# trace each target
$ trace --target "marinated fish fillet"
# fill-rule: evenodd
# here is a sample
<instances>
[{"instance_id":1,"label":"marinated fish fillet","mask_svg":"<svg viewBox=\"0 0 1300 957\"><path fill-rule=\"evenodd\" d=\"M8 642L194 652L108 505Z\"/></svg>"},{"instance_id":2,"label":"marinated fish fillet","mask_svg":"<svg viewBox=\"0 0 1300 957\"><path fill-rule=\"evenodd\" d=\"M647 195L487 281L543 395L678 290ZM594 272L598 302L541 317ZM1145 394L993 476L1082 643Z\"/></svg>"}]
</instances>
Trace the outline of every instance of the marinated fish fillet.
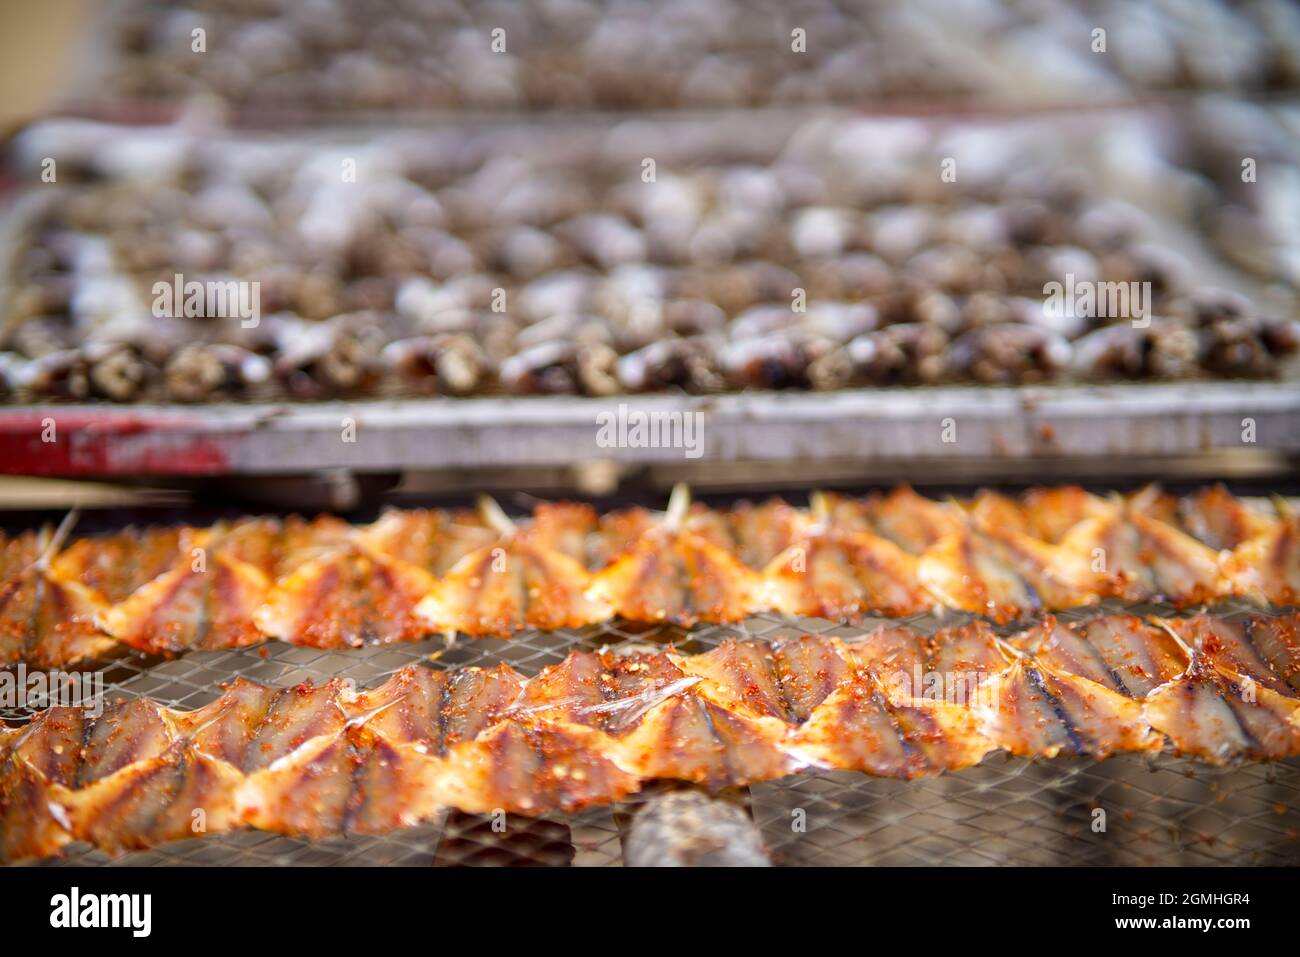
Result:
<instances>
[{"instance_id":1,"label":"marinated fish fillet","mask_svg":"<svg viewBox=\"0 0 1300 957\"><path fill-rule=\"evenodd\" d=\"M702 785L714 789L780 777L797 769L802 763L785 747L784 725L775 719L750 718L738 715L701 696L685 694L669 697L651 708L632 730L618 740L616 752L620 764L638 769L644 778L668 778Z\"/></svg>"},{"instance_id":2,"label":"marinated fish fillet","mask_svg":"<svg viewBox=\"0 0 1300 957\"><path fill-rule=\"evenodd\" d=\"M918 555L948 538L963 531L965 524L959 509L952 502L937 502L920 495L904 484L884 497L870 498L860 505L872 530L894 542L910 553ZM857 511L856 503L841 501L841 511ZM842 521L837 514L836 521Z\"/></svg>"},{"instance_id":3,"label":"marinated fish fillet","mask_svg":"<svg viewBox=\"0 0 1300 957\"><path fill-rule=\"evenodd\" d=\"M1077 486L1036 487L1027 491L1018 502L1004 497L1003 501L1010 503L1015 509L1014 513L1004 512L1002 517L1007 527L1049 544L1060 544L1069 532L1083 521L1108 514L1113 509L1108 501Z\"/></svg>"},{"instance_id":4,"label":"marinated fish fillet","mask_svg":"<svg viewBox=\"0 0 1300 957\"><path fill-rule=\"evenodd\" d=\"M534 509L530 530L534 543L560 553L589 568L593 562L593 555L597 550L592 538L599 535L600 517L594 508L586 504L567 502L547 503L541 503Z\"/></svg>"},{"instance_id":5,"label":"marinated fish fillet","mask_svg":"<svg viewBox=\"0 0 1300 957\"><path fill-rule=\"evenodd\" d=\"M610 618L613 610L597 598L589 597L590 576L584 566L575 558L549 544L560 539L553 525L519 528L489 499L481 507L501 534L496 543L468 553L440 579L431 581L414 612L427 631L481 635L508 635L528 627L547 630L581 626Z\"/></svg>"},{"instance_id":6,"label":"marinated fish fillet","mask_svg":"<svg viewBox=\"0 0 1300 957\"><path fill-rule=\"evenodd\" d=\"M1147 503L1153 498L1154 489L1137 495L1129 505L1127 518L1138 536L1139 560L1151 570L1157 595L1178 603L1202 603L1231 592L1221 567L1217 551L1205 545L1172 524L1147 514Z\"/></svg>"},{"instance_id":7,"label":"marinated fish fillet","mask_svg":"<svg viewBox=\"0 0 1300 957\"><path fill-rule=\"evenodd\" d=\"M580 725L553 723L533 717L496 724L474 739L453 747L442 765L435 791L446 803L468 812L489 813L500 810L510 813L533 814L548 810L570 811L595 803L618 799L638 789L641 778L607 754L609 738L600 732Z\"/></svg>"},{"instance_id":8,"label":"marinated fish fillet","mask_svg":"<svg viewBox=\"0 0 1300 957\"><path fill-rule=\"evenodd\" d=\"M1043 610L1043 599L1031 583L1004 554L995 541L974 527L967 527L942 539L924 552L917 563L917 576L920 583L943 606L988 616L997 622L1008 622Z\"/></svg>"},{"instance_id":9,"label":"marinated fish fillet","mask_svg":"<svg viewBox=\"0 0 1300 957\"><path fill-rule=\"evenodd\" d=\"M662 518L650 509L636 508L618 510L601 516L594 533L588 540L588 569L599 571L630 550L644 534L657 526Z\"/></svg>"},{"instance_id":10,"label":"marinated fish fillet","mask_svg":"<svg viewBox=\"0 0 1300 957\"><path fill-rule=\"evenodd\" d=\"M1105 616L1068 629L1051 620L1012 641L1046 666L1061 673L1077 676L1140 703L1146 723L1167 739L1172 749L1217 763L1284 757L1298 747L1297 696L1283 675L1294 675L1296 660L1292 635L1300 623L1300 612L1276 617L1256 616L1231 621L1203 614L1183 619L1155 619L1149 624L1131 616Z\"/></svg>"},{"instance_id":11,"label":"marinated fish fillet","mask_svg":"<svg viewBox=\"0 0 1300 957\"><path fill-rule=\"evenodd\" d=\"M1233 497L1221 483L1185 497L1178 502L1177 515L1180 527L1208 547L1217 551L1236 549L1245 543L1269 537L1280 523L1276 517L1265 514Z\"/></svg>"},{"instance_id":12,"label":"marinated fish fillet","mask_svg":"<svg viewBox=\"0 0 1300 957\"><path fill-rule=\"evenodd\" d=\"M590 600L629 620L664 621L687 627L701 620L720 622L739 621L762 605L762 577L725 549L693 529L686 519L690 496L683 485L675 489L664 518L643 532L620 556L596 574L586 594Z\"/></svg>"},{"instance_id":13,"label":"marinated fish fillet","mask_svg":"<svg viewBox=\"0 0 1300 957\"><path fill-rule=\"evenodd\" d=\"M978 497L971 511L972 524L981 532L982 541L990 543L999 558L1019 573L1045 607L1060 610L1095 603L1109 592L1104 574L1094 571L1096 564L1077 550L1063 548L1043 536L1064 535L1086 517L1097 514L1090 501L1079 502L1072 496L1063 496L1069 508L1059 509L1048 507L1056 504L1058 498L1039 492L1040 507L1033 514L1043 519L1043 524L1029 520L1020 508L1001 496L985 494ZM1071 519L1078 517L1078 521L1069 521L1053 524L1051 520L1055 511L1063 511Z\"/></svg>"},{"instance_id":14,"label":"marinated fish fillet","mask_svg":"<svg viewBox=\"0 0 1300 957\"><path fill-rule=\"evenodd\" d=\"M98 628L95 618L105 605L99 593L77 582L64 580L51 568L50 556L56 546L54 535L47 530L0 539L0 666L21 662L40 668L53 668L98 656L111 648L115 642Z\"/></svg>"},{"instance_id":15,"label":"marinated fish fillet","mask_svg":"<svg viewBox=\"0 0 1300 957\"><path fill-rule=\"evenodd\" d=\"M128 598L134 591L172 568L178 561L190 561L192 549L197 546L195 529L184 527L140 529L130 528L109 536L77 539L51 561L51 572L64 581L75 582L99 603L106 607Z\"/></svg>"},{"instance_id":16,"label":"marinated fish fillet","mask_svg":"<svg viewBox=\"0 0 1300 957\"><path fill-rule=\"evenodd\" d=\"M793 543L773 559L765 569L766 601L774 610L789 614L852 620L870 612L899 617L920 613L933 605L933 598L919 584L917 559L891 541L866 530L845 530L834 527L834 505L825 495L814 494L809 523L793 535Z\"/></svg>"},{"instance_id":17,"label":"marinated fish fillet","mask_svg":"<svg viewBox=\"0 0 1300 957\"><path fill-rule=\"evenodd\" d=\"M429 629L416 613L417 606L435 588L436 578L419 568L349 541L323 548L312 546L310 558L298 552L294 570L276 582L253 614L253 622L264 635L297 644L326 648L355 647L367 644L415 640L427 634Z\"/></svg>"},{"instance_id":18,"label":"marinated fish fillet","mask_svg":"<svg viewBox=\"0 0 1300 957\"><path fill-rule=\"evenodd\" d=\"M1220 671L1204 654L1196 653L1186 673L1153 692L1144 704L1148 720L1167 737L1176 752L1196 756L1218 764L1248 759L1276 759L1294 755L1300 747L1300 701Z\"/></svg>"},{"instance_id":19,"label":"marinated fish fillet","mask_svg":"<svg viewBox=\"0 0 1300 957\"><path fill-rule=\"evenodd\" d=\"M1246 540L1225 557L1223 564L1226 576L1232 583L1233 593L1264 603L1283 605L1300 604L1300 516L1287 509L1282 519L1267 530Z\"/></svg>"},{"instance_id":20,"label":"marinated fish fillet","mask_svg":"<svg viewBox=\"0 0 1300 957\"><path fill-rule=\"evenodd\" d=\"M1094 586L1100 595L1128 601L1140 601L1157 595L1156 578L1148 561L1137 529L1128 521L1124 503L1116 497L1065 532L1056 550L1075 569L1086 566L1094 578Z\"/></svg>"},{"instance_id":21,"label":"marinated fish fillet","mask_svg":"<svg viewBox=\"0 0 1300 957\"><path fill-rule=\"evenodd\" d=\"M794 739L799 752L817 765L909 779L925 774L974 766L997 745L981 731L979 715L970 709L937 699L911 698L892 699L878 679L867 671L856 671L829 695L797 732Z\"/></svg>"},{"instance_id":22,"label":"marinated fish fillet","mask_svg":"<svg viewBox=\"0 0 1300 957\"><path fill-rule=\"evenodd\" d=\"M348 811L349 800L353 792L353 780L361 759L348 735L339 733L313 736L273 763L258 768L241 781L234 796L237 818L259 830L318 838L341 831Z\"/></svg>"},{"instance_id":23,"label":"marinated fish fillet","mask_svg":"<svg viewBox=\"0 0 1300 957\"><path fill-rule=\"evenodd\" d=\"M1129 614L1099 617L1067 628L1049 615L1042 623L1010 639L1010 644L1028 653L1048 667L1085 678L1114 692L1139 699L1184 671L1190 662L1181 645L1164 630Z\"/></svg>"},{"instance_id":24,"label":"marinated fish fillet","mask_svg":"<svg viewBox=\"0 0 1300 957\"><path fill-rule=\"evenodd\" d=\"M238 770L193 748L184 740L175 742L157 756L135 761L65 797L61 802L77 837L111 853L153 846L163 842L228 830L237 823L234 804L236 791L243 778Z\"/></svg>"},{"instance_id":25,"label":"marinated fish fillet","mask_svg":"<svg viewBox=\"0 0 1300 957\"><path fill-rule=\"evenodd\" d=\"M357 530L359 544L375 552L419 568L436 577L444 575L458 562L473 551L493 543L499 538L499 532L483 523L476 513L465 511L451 512L429 509L404 510L388 510L378 520Z\"/></svg>"},{"instance_id":26,"label":"marinated fish fillet","mask_svg":"<svg viewBox=\"0 0 1300 957\"><path fill-rule=\"evenodd\" d=\"M254 614L267 600L272 587L274 543L278 530L273 523L255 520L196 532L186 544L191 546L189 560L183 559L98 616L99 625L116 640L143 651L173 653L189 649L242 647L266 639L254 622Z\"/></svg>"},{"instance_id":27,"label":"marinated fish fillet","mask_svg":"<svg viewBox=\"0 0 1300 957\"><path fill-rule=\"evenodd\" d=\"M52 708L36 716L27 727L14 729L0 727L0 861L49 856L74 839L72 825L63 806L76 787L85 720L79 708Z\"/></svg>"},{"instance_id":28,"label":"marinated fish fillet","mask_svg":"<svg viewBox=\"0 0 1300 957\"><path fill-rule=\"evenodd\" d=\"M692 507L685 523L689 529L731 553L749 568L760 571L799 539L811 522L817 519L777 498L757 505L743 502L728 510L708 509L698 503Z\"/></svg>"},{"instance_id":29,"label":"marinated fish fillet","mask_svg":"<svg viewBox=\"0 0 1300 957\"><path fill-rule=\"evenodd\" d=\"M309 837L407 827L446 812L540 814L614 801L659 778L718 788L742 786L814 767L854 770L902 779L968 767L996 750L1036 758L1171 749L1216 763L1300 756L1300 697L1294 689L1299 612L1229 621L1204 616L1148 622L1112 615L1069 627L1051 619L1006 641L978 622L928 635L890 625L848 640L803 636L769 642L729 641L704 654L577 652L528 680L505 665L448 672L408 666L378 687L358 692L340 680L276 689L236 680L214 701L194 711L176 711L144 699L114 703L96 718L68 708L50 708L22 729L0 729L0 850L8 860L48 856L77 839L113 852L243 827Z\"/></svg>"},{"instance_id":30,"label":"marinated fish fillet","mask_svg":"<svg viewBox=\"0 0 1300 957\"><path fill-rule=\"evenodd\" d=\"M913 750L923 760L913 759L915 771L956 769L976 764L999 744L982 729L985 718L977 706L993 678L1008 667L1009 661L991 629L981 623L970 623L928 637L911 629L884 625L858 641L843 643L843 654L880 692L894 723L906 731ZM861 701L870 686L859 681L850 700ZM861 748L860 744L851 743L840 747Z\"/></svg>"},{"instance_id":31,"label":"marinated fish fillet","mask_svg":"<svg viewBox=\"0 0 1300 957\"><path fill-rule=\"evenodd\" d=\"M1294 692L1300 693L1300 619L1295 614L1278 616L1260 615L1247 619L1244 625L1247 639L1259 655L1267 661L1274 674Z\"/></svg>"},{"instance_id":32,"label":"marinated fish fillet","mask_svg":"<svg viewBox=\"0 0 1300 957\"><path fill-rule=\"evenodd\" d=\"M988 716L983 726L986 734L1002 748L1016 755L1054 757L1059 754L1105 756L1118 751L1159 750L1163 739L1149 727L1141 704L1094 682L1020 658L991 681L980 703L987 701Z\"/></svg>"},{"instance_id":33,"label":"marinated fish fillet","mask_svg":"<svg viewBox=\"0 0 1300 957\"><path fill-rule=\"evenodd\" d=\"M1248 680L1287 697L1300 697L1300 643L1296 643L1295 618L1285 616L1273 619L1261 617L1230 619L1202 613L1190 618L1158 621L1162 628L1172 633L1221 672Z\"/></svg>"}]
</instances>

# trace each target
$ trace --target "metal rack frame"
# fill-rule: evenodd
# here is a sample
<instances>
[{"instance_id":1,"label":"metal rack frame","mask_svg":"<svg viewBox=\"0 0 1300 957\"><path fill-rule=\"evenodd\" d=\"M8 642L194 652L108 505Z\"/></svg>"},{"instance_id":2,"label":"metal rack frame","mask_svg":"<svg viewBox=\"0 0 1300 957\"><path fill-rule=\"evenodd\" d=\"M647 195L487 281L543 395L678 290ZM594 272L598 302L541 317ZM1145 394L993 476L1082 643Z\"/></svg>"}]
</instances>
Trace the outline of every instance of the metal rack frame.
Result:
<instances>
[{"instance_id":1,"label":"metal rack frame","mask_svg":"<svg viewBox=\"0 0 1300 957\"><path fill-rule=\"evenodd\" d=\"M635 464L759 462L1016 460L1089 457L1190 456L1247 450L1300 454L1300 383L1198 382L1173 384L996 388L865 389L826 393L755 393L698 397L651 395L596 399L549 397L337 402L302 404L119 407L82 405L0 408L0 473L55 476L282 474L335 468L361 472L496 467L543 467L604 460ZM698 415L703 438L700 458L687 457L683 448L602 448L598 443L597 415L616 413L620 404L637 413ZM57 442L41 441L49 419L55 422ZM355 441L344 441L347 423L354 423Z\"/></svg>"}]
</instances>

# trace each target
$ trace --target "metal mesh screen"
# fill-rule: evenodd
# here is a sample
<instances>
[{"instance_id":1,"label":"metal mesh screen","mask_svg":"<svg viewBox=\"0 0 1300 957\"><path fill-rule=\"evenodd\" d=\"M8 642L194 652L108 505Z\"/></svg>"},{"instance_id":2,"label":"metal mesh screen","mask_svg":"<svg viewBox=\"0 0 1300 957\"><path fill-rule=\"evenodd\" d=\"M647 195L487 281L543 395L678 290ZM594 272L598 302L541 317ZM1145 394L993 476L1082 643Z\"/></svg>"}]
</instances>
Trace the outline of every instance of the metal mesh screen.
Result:
<instances>
[{"instance_id":1,"label":"metal mesh screen","mask_svg":"<svg viewBox=\"0 0 1300 957\"><path fill-rule=\"evenodd\" d=\"M839 771L810 772L723 793L750 815L775 865L1083 865L1300 864L1300 760L1221 768L1165 754L1037 761L993 755L976 768L907 782ZM242 650L193 653L165 662L127 653L104 664L107 698L144 696L188 710L219 697L222 683L237 677L281 686L340 677L371 687L402 667L416 662L444 669L506 662L528 676L578 650L674 646L688 653L706 651L727 638L768 639L797 632L850 637L872 626L758 615L739 626L708 626L687 630L622 622L572 631L526 632L511 640L427 641L346 651L328 651L276 643ZM624 863L625 839L637 807L657 793L654 787L627 800L575 814L498 820L454 811L421 826L377 836L346 836L316 841L245 831L198 838L113 858L79 843L53 865L504 865L617 866ZM924 615L906 623L925 632L963 619ZM1150 606L1130 611L1171 614L1168 607ZM28 715L8 712L6 720L19 723ZM1104 813L1104 830L1095 830L1098 809Z\"/></svg>"}]
</instances>

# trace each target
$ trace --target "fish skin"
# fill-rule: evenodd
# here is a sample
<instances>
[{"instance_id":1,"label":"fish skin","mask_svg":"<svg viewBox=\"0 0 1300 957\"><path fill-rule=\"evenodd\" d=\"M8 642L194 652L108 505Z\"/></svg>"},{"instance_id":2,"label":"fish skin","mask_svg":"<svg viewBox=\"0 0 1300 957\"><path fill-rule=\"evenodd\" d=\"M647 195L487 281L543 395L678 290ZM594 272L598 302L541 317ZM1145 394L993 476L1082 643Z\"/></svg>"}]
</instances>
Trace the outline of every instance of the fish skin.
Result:
<instances>
[{"instance_id":1,"label":"fish skin","mask_svg":"<svg viewBox=\"0 0 1300 957\"><path fill-rule=\"evenodd\" d=\"M1193 604L1207 602L1231 592L1231 588L1220 566L1218 553L1173 526L1131 508L1128 519L1139 538L1139 557L1152 571L1157 594L1179 604Z\"/></svg>"},{"instance_id":2,"label":"fish skin","mask_svg":"<svg viewBox=\"0 0 1300 957\"><path fill-rule=\"evenodd\" d=\"M1273 616L1260 614L1247 619L1248 636L1252 644L1267 660L1274 673L1295 693L1300 694L1300 616L1294 615Z\"/></svg>"},{"instance_id":3,"label":"fish skin","mask_svg":"<svg viewBox=\"0 0 1300 957\"><path fill-rule=\"evenodd\" d=\"M619 557L595 575L585 596L601 607L630 620L671 623L687 628L700 621L737 622L761 605L762 577L726 550L688 528L679 529L657 526L647 532Z\"/></svg>"},{"instance_id":4,"label":"fish skin","mask_svg":"<svg viewBox=\"0 0 1300 957\"><path fill-rule=\"evenodd\" d=\"M920 584L917 559L892 542L868 532L853 532L834 529L822 529L806 532L764 568L766 603L776 611L791 615L853 621L871 612L898 618L923 612L933 605L932 597Z\"/></svg>"},{"instance_id":5,"label":"fish skin","mask_svg":"<svg viewBox=\"0 0 1300 957\"><path fill-rule=\"evenodd\" d=\"M1092 646L1110 671L1119 687L1113 688L1132 697L1141 698L1185 671L1190 662L1184 650L1165 630L1131 615L1112 615L1099 617L1082 623L1078 630L1082 638Z\"/></svg>"},{"instance_id":6,"label":"fish skin","mask_svg":"<svg viewBox=\"0 0 1300 957\"><path fill-rule=\"evenodd\" d=\"M249 729L248 742L238 766L247 773L264 769L286 757L314 738L337 736L347 724L346 716L340 702L348 688L341 679L334 678L319 687L306 683L277 691L260 721Z\"/></svg>"},{"instance_id":7,"label":"fish skin","mask_svg":"<svg viewBox=\"0 0 1300 957\"><path fill-rule=\"evenodd\" d=\"M1300 747L1300 702L1260 687L1246 688L1236 675L1226 675L1214 666L1205 655L1197 653L1186 673L1153 692L1144 704L1152 726L1165 735L1176 753L1194 756L1216 764L1232 764L1247 760L1277 759L1294 755Z\"/></svg>"},{"instance_id":8,"label":"fish skin","mask_svg":"<svg viewBox=\"0 0 1300 957\"><path fill-rule=\"evenodd\" d=\"M1233 594L1264 604L1287 606L1300 604L1300 514L1287 516L1264 534L1247 540L1223 557L1222 565Z\"/></svg>"},{"instance_id":9,"label":"fish skin","mask_svg":"<svg viewBox=\"0 0 1300 957\"><path fill-rule=\"evenodd\" d=\"M850 665L839 652L835 641L815 636L804 635L773 642L772 655L782 695L794 721L801 723L807 720L819 705L846 679Z\"/></svg>"},{"instance_id":10,"label":"fish skin","mask_svg":"<svg viewBox=\"0 0 1300 957\"><path fill-rule=\"evenodd\" d=\"M547 546L543 539L525 532L500 539L496 544L468 553L440 579L432 580L414 608L414 616L427 632L460 632L470 635L510 635L527 628L553 629L582 626L608 619L613 609L591 593L591 576L580 562L564 552Z\"/></svg>"},{"instance_id":11,"label":"fish skin","mask_svg":"<svg viewBox=\"0 0 1300 957\"><path fill-rule=\"evenodd\" d=\"M103 715L92 724L86 736L78 783L84 788L136 762L158 757L169 747L173 739L161 706L147 699L139 698L115 702L106 707Z\"/></svg>"},{"instance_id":12,"label":"fish skin","mask_svg":"<svg viewBox=\"0 0 1300 957\"><path fill-rule=\"evenodd\" d=\"M236 826L235 793L243 778L237 769L190 747L187 741L178 740L154 757L132 763L69 795L65 800L74 836L113 854L207 833L219 833Z\"/></svg>"},{"instance_id":13,"label":"fish skin","mask_svg":"<svg viewBox=\"0 0 1300 957\"><path fill-rule=\"evenodd\" d=\"M1251 640L1253 618L1230 620L1203 612L1192 617L1174 620L1155 619L1163 627L1175 632L1183 642L1204 656L1219 672L1249 679L1286 697L1300 697L1281 674L1277 673L1268 659ZM1294 671L1294 663L1288 662L1283 665Z\"/></svg>"},{"instance_id":14,"label":"fish skin","mask_svg":"<svg viewBox=\"0 0 1300 957\"><path fill-rule=\"evenodd\" d=\"M434 587L435 579L419 569L356 547L340 546L301 564L292 574L278 581L254 614L254 622L264 634L297 644L325 648L351 647L415 640L429 633L414 609Z\"/></svg>"},{"instance_id":15,"label":"fish skin","mask_svg":"<svg viewBox=\"0 0 1300 957\"><path fill-rule=\"evenodd\" d=\"M1000 623L1013 621L1042 609L1042 600L1032 586L1002 554L996 543L975 528L967 527L940 540L922 554L917 567L918 582L933 596L937 603L951 608L987 616Z\"/></svg>"},{"instance_id":16,"label":"fish skin","mask_svg":"<svg viewBox=\"0 0 1300 957\"><path fill-rule=\"evenodd\" d=\"M495 542L500 534L487 527L475 513L463 510L449 511L430 509L397 510L389 509L374 522L357 529L356 536L359 544L372 551L417 567L436 577L444 575L467 554Z\"/></svg>"},{"instance_id":17,"label":"fish skin","mask_svg":"<svg viewBox=\"0 0 1300 957\"><path fill-rule=\"evenodd\" d=\"M918 555L965 529L965 521L958 506L951 502L937 502L920 495L907 485L901 485L886 496L869 498L864 506L874 532L891 540L910 553Z\"/></svg>"},{"instance_id":18,"label":"fish skin","mask_svg":"<svg viewBox=\"0 0 1300 957\"><path fill-rule=\"evenodd\" d=\"M0 728L0 861L48 857L75 839L72 833L57 816L76 787L84 728L83 712L76 708L56 707L41 713L25 728Z\"/></svg>"}]
</instances>

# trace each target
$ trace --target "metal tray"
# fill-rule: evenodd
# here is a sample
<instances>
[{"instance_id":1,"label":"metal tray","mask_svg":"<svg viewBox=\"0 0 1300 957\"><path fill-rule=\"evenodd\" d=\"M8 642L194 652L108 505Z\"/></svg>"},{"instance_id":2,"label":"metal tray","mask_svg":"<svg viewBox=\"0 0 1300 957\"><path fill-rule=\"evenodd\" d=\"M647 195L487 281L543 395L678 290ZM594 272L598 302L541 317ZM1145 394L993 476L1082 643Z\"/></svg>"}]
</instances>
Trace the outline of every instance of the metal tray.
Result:
<instances>
[{"instance_id":1,"label":"metal tray","mask_svg":"<svg viewBox=\"0 0 1300 957\"><path fill-rule=\"evenodd\" d=\"M371 472L562 467L581 462L690 467L743 462L813 468L836 461L853 468L984 463L993 471L1009 462L1093 462L1118 466L1144 457L1164 460L1232 454L1292 456L1300 449L1300 382L1293 374L1281 381L1219 381L994 388L964 386L691 396L658 394L592 399L557 397L365 400L294 404L0 406L0 473L60 476L196 476L290 474L327 469ZM1178 127L1176 112L1128 109L1014 120L965 118L879 119L883 131L910 122L925 136L924 154L949 136L992 135L1033 155L1065 157L1094 169L1097 192L1141 205L1154 237L1190 258L1204 282L1231 286L1267 301L1267 287L1218 259L1187 221L1187 192L1160 179L1171 167L1135 170L1097 148L1107 132L1148 138L1132 148L1153 157L1162 134ZM467 156L525 149L539 138L566 145L601 143L608 158L638 156L651 143L662 162L685 162L722 142L731 156L762 157L784 148L816 151L821 135L852 114L825 109L810 126L806 115L749 113L628 122L613 135L608 121L576 118L458 123L425 131L386 126L385 133L407 148L448 143ZM79 151L102 158L139 135L154 143L173 138L234 162L244 149L282 151L284 162L298 162L320 143L365 142L377 131L360 128L318 129L292 140L193 126L136 130L72 123ZM703 440L700 449L603 447L597 444L597 415L617 413L621 403L633 412L698 414ZM0 224L12 233L42 198L41 189L19 191ZM58 424L59 442L40 442L47 417ZM20 153L38 155L50 145L35 139ZM356 442L342 441L348 420L356 423ZM661 123L672 123L676 136L655 136Z\"/></svg>"}]
</instances>

